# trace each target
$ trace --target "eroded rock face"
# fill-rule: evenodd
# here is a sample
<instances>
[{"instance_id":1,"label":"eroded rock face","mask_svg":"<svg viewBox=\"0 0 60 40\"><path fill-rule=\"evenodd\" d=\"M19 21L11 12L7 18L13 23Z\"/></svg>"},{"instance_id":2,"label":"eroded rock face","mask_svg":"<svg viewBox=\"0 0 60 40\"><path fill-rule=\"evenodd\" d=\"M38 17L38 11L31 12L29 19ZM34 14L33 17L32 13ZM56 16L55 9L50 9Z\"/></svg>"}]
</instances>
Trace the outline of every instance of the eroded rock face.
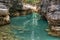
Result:
<instances>
[{"instance_id":1,"label":"eroded rock face","mask_svg":"<svg viewBox=\"0 0 60 40\"><path fill-rule=\"evenodd\" d=\"M10 19L9 15L8 15L4 17L0 17L0 25L10 24L8 23L10 23Z\"/></svg>"},{"instance_id":2,"label":"eroded rock face","mask_svg":"<svg viewBox=\"0 0 60 40\"><path fill-rule=\"evenodd\" d=\"M9 10L5 5L1 4L0 5L0 25L4 25L9 23L10 22L9 11L7 10Z\"/></svg>"},{"instance_id":3,"label":"eroded rock face","mask_svg":"<svg viewBox=\"0 0 60 40\"><path fill-rule=\"evenodd\" d=\"M48 21L50 21L52 25L53 22L53 25L57 25L60 24L59 21L60 23L60 5L52 5L54 6L50 6L49 11L48 13L47 11L46 17L47 15L46 19L47 17ZM53 9L53 7L54 7L54 8Z\"/></svg>"},{"instance_id":4,"label":"eroded rock face","mask_svg":"<svg viewBox=\"0 0 60 40\"><path fill-rule=\"evenodd\" d=\"M60 36L60 5L56 4L52 5L50 5L49 9L46 15L46 17L48 21L50 28L49 27L50 31L48 32L51 32L51 35L56 36Z\"/></svg>"}]
</instances>

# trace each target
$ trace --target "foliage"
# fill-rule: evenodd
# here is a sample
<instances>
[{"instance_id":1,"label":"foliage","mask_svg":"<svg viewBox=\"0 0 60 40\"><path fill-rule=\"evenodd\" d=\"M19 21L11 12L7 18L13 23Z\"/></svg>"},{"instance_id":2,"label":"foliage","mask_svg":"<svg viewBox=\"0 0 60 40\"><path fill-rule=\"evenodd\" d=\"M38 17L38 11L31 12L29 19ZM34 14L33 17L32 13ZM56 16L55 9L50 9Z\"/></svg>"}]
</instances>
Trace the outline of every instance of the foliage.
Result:
<instances>
[{"instance_id":1,"label":"foliage","mask_svg":"<svg viewBox=\"0 0 60 40\"><path fill-rule=\"evenodd\" d=\"M32 3L33 4L41 0L24 0L28 3Z\"/></svg>"},{"instance_id":2,"label":"foliage","mask_svg":"<svg viewBox=\"0 0 60 40\"><path fill-rule=\"evenodd\" d=\"M19 6L18 0L16 0L12 2L15 2L12 4L12 8L11 6L9 12L12 13L13 13L18 10L22 10L22 6L23 6L21 2Z\"/></svg>"}]
</instances>

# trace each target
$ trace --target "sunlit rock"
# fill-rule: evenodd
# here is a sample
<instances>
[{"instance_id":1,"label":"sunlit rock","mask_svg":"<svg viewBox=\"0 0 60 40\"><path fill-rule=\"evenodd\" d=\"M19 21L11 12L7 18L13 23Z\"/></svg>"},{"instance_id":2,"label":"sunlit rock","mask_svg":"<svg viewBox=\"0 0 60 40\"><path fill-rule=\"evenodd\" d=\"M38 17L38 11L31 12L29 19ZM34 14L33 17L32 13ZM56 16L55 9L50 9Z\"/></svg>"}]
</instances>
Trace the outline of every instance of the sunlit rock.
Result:
<instances>
[{"instance_id":1,"label":"sunlit rock","mask_svg":"<svg viewBox=\"0 0 60 40\"><path fill-rule=\"evenodd\" d=\"M54 36L60 36L60 5L56 4L55 5L51 5L49 9L49 12L47 12L46 17L48 21L49 25L50 32L49 30L48 33L49 34L50 34Z\"/></svg>"},{"instance_id":2,"label":"sunlit rock","mask_svg":"<svg viewBox=\"0 0 60 40\"><path fill-rule=\"evenodd\" d=\"M5 5L1 5L0 3L0 25L4 25L10 23L9 11L7 10L9 10Z\"/></svg>"}]
</instances>

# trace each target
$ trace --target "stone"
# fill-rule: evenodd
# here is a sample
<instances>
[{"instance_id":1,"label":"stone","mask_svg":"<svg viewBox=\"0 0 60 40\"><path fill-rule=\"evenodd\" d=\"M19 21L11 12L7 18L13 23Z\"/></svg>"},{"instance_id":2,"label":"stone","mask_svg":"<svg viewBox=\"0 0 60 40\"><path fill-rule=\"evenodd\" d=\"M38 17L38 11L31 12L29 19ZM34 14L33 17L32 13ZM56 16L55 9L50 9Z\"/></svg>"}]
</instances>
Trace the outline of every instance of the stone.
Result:
<instances>
[{"instance_id":1,"label":"stone","mask_svg":"<svg viewBox=\"0 0 60 40\"><path fill-rule=\"evenodd\" d=\"M3 25L11 23L10 22L9 11L9 10L5 5L1 4L0 5L0 25Z\"/></svg>"}]
</instances>

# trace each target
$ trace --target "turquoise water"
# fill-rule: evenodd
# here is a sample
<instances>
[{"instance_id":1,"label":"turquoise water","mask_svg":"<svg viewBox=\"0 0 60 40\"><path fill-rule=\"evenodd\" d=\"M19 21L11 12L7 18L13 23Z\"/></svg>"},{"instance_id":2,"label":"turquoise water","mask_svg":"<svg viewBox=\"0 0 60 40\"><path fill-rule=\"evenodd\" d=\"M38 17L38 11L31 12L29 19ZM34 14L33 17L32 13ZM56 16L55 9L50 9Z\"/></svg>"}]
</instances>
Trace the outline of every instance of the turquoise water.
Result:
<instances>
[{"instance_id":1,"label":"turquoise water","mask_svg":"<svg viewBox=\"0 0 60 40\"><path fill-rule=\"evenodd\" d=\"M52 37L52 36L48 35L48 33L45 30L48 27L48 24L46 20L44 20L40 17L38 18L38 20L33 20L37 18L33 17L34 14L28 15L27 16L14 17L14 18L11 18L11 24L9 25L11 29L12 32L11 33L13 33L15 39L16 38L17 40L60 40L60 38L57 37ZM37 25L36 25L37 22ZM33 21L35 21L33 22ZM34 23L34 24L33 24Z\"/></svg>"}]
</instances>

